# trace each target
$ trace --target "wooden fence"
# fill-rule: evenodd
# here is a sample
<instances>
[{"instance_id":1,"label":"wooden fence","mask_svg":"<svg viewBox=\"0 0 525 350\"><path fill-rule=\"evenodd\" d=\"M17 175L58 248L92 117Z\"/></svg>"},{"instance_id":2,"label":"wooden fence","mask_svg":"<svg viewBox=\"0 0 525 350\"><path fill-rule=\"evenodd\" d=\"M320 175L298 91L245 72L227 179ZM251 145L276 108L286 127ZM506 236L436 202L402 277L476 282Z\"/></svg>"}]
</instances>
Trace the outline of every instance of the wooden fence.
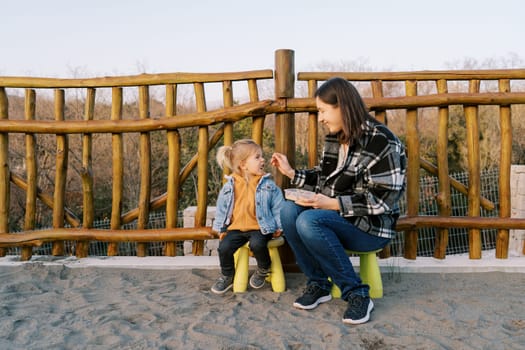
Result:
<instances>
[{"instance_id":1,"label":"wooden fence","mask_svg":"<svg viewBox=\"0 0 525 350\"><path fill-rule=\"evenodd\" d=\"M166 256L176 256L175 241L194 240L193 254L202 254L203 240L215 238L210 228L205 226L208 201L209 152L222 140L226 144L233 143L233 124L249 117L252 121L252 137L259 143L263 142L264 122L268 116L275 116L275 150L286 154L293 165L295 161L295 119L298 114L308 114L307 140L309 166L317 163L318 130L315 102L312 96L319 83L333 76L341 76L352 82L367 85L371 95L364 98L374 116L386 123L389 111L405 110L406 142L408 157L407 188L407 214L398 221L397 229L405 233L405 258L416 259L417 229L425 227L437 227L435 258L445 258L449 228L462 227L469 229L469 250L471 259L481 259L480 229L497 229L496 258L508 258L509 229L525 229L525 219L510 218L510 173L512 146L511 106L525 104L525 92L511 92L513 82L525 79L525 69L458 71L387 72L299 72L296 76L293 50L277 50L274 69L229 73L176 73L82 79L61 79L26 77L0 77L0 221L0 254L5 255L5 247L21 246L21 260L31 259L33 247L49 241L53 242L53 255L64 255L64 241L75 241L75 256L86 257L89 240L109 242L107 255L117 255L118 242L137 242L137 256L146 256L146 242L164 241ZM480 207L493 210L494 204L480 195L479 108L484 105L499 106L500 141L499 180L499 217L480 218ZM112 154L112 200L110 229L93 229L95 206L93 168L93 138L95 134L111 134ZM463 106L467 137L469 186L450 180L447 157L449 106ZM126 180L125 171L123 135L138 133L140 173L140 191L135 208L123 213L123 188ZM81 176L83 204L81 214L66 207L69 142L69 137L76 134L82 138ZM151 132L164 131L168 153L166 192L154 198L151 194L152 163ZM424 108L438 108L437 153L436 165L422 158L419 149L418 117ZM38 138L40 134L53 135L56 145L54 190L46 192L38 188ZM197 209L194 228L177 228L181 185L196 168L197 178ZM436 197L439 208L439 216L418 216L420 168L439 176L439 192ZM24 228L22 232L9 232L11 185L25 192ZM181 129L198 127L197 153L185 164L181 165ZM54 120L39 119L35 112L36 91L54 91ZM69 120L65 101L66 91L81 90L85 100L83 120ZM10 152L9 137L14 134L24 134L25 145L24 168L15 172L9 169L14 157L21 156ZM452 186L469 197L468 217L451 216L450 193ZM196 112L177 114L177 89L182 86L192 86ZM164 86L164 116L150 118L150 88ZM106 118L96 114L96 92L101 89L111 89L111 114ZM37 230L36 214L38 201L52 209L52 229ZM130 118L123 118L124 90L138 90L138 111ZM206 88L211 84L221 84L222 106L207 111ZM25 118L9 118L9 101L21 90L24 96ZM166 227L162 229L147 229L149 211L166 210ZM392 82L402 82L405 91L403 96L386 96L384 85ZM274 83L274 98L260 99L262 80ZM237 105L233 87L241 84L248 93L248 101ZM450 82L467 82L468 92L448 92ZM497 81L498 92L480 92L480 84L486 81ZM308 97L295 97L297 84L307 85ZM418 93L418 87L423 82L436 86L430 93ZM288 180L279 174L275 174L276 181L283 189L289 186ZM122 225L136 220L137 229L123 230ZM290 251L283 250L283 261L291 262Z\"/></svg>"}]
</instances>

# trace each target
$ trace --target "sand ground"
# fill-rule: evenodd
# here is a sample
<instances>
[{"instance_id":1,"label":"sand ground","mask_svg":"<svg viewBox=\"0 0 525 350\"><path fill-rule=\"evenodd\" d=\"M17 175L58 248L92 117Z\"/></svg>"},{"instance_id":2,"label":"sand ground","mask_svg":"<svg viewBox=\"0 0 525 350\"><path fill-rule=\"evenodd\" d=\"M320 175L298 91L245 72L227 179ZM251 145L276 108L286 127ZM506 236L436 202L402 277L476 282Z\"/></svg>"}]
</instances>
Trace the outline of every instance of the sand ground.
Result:
<instances>
[{"instance_id":1,"label":"sand ground","mask_svg":"<svg viewBox=\"0 0 525 350\"><path fill-rule=\"evenodd\" d=\"M177 269L163 269L104 267L72 267L67 264L48 265L37 261L0 267L0 349L321 349L525 349L525 273L502 272L448 273L404 273L400 270L383 273L384 298L375 300L375 308L370 322L357 326L346 326L340 321L347 304L339 299L328 302L311 311L294 309L291 304L301 293L306 279L299 273L286 273L287 289L284 293L274 293L268 285L260 290L237 294L229 292L221 297L210 292L210 287L217 275L218 269L195 268Z\"/></svg>"}]
</instances>

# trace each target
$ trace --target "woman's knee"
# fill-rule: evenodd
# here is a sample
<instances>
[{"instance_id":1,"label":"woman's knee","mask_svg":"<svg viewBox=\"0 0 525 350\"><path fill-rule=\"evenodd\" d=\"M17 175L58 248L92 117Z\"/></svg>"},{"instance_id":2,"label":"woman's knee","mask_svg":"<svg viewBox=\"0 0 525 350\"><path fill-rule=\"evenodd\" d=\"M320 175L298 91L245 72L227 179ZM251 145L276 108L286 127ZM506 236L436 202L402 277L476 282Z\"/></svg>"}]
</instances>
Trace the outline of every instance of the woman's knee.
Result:
<instances>
[{"instance_id":1,"label":"woman's knee","mask_svg":"<svg viewBox=\"0 0 525 350\"><path fill-rule=\"evenodd\" d=\"M298 233L303 239L307 240L314 239L318 239L320 238L318 233L319 229L322 229L317 219L318 218L318 214L316 210L306 210L299 215L296 220L296 226Z\"/></svg>"}]
</instances>

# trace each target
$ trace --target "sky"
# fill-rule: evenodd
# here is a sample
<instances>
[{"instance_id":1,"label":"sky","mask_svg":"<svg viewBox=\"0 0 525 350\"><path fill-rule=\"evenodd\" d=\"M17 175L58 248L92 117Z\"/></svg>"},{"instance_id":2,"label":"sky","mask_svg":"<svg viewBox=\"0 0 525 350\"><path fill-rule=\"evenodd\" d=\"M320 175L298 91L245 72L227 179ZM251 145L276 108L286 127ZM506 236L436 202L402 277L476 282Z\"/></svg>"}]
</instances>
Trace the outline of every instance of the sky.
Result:
<instances>
[{"instance_id":1,"label":"sky","mask_svg":"<svg viewBox=\"0 0 525 350\"><path fill-rule=\"evenodd\" d=\"M316 70L320 67L351 68L358 67L378 71L462 68L467 59L481 64L488 61L506 62L507 66L490 68L524 68L525 60L525 2L521 0L444 0L436 1L414 0L324 0L320 1L304 0L98 0L82 1L60 0L4 0L0 9L0 76L30 76L74 78L152 73L195 72L232 72L273 68L275 51L279 49L294 49L296 71Z\"/></svg>"}]
</instances>

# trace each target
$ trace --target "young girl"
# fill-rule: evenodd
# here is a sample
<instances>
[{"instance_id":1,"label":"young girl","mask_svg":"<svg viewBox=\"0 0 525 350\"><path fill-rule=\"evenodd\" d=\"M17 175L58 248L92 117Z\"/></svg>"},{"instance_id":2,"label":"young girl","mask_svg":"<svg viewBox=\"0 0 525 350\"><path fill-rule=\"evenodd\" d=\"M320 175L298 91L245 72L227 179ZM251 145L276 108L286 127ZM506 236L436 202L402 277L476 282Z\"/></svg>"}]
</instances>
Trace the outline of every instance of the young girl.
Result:
<instances>
[{"instance_id":1,"label":"young girl","mask_svg":"<svg viewBox=\"0 0 525 350\"><path fill-rule=\"evenodd\" d=\"M220 240L218 251L221 268L221 274L210 290L217 294L222 294L232 288L235 269L234 262L234 254L237 249L249 241L249 246L257 262L257 268L249 281L250 286L257 289L263 287L265 280L269 273L271 262L267 246L269 240L280 235L282 231L280 216L281 205L283 201L282 191L264 170L265 162L261 147L252 140L244 139L236 141L232 146L221 146L217 153L217 161L220 167L231 169L233 174L226 177L227 181L222 188L217 199L217 209L213 226L213 230L219 233Z\"/></svg>"}]
</instances>

